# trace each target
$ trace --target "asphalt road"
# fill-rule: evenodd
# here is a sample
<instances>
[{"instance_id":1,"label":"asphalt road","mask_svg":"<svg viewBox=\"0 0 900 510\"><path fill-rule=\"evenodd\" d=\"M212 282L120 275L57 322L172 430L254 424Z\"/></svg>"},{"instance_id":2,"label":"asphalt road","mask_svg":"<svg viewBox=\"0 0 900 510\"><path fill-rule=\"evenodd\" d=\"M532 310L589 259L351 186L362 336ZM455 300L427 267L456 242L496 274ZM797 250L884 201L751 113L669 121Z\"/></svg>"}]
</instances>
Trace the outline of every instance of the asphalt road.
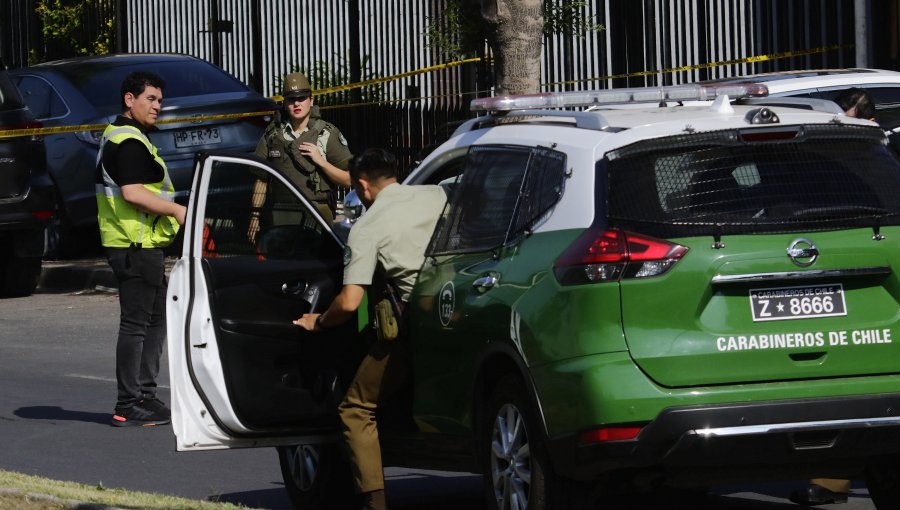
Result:
<instances>
[{"instance_id":1,"label":"asphalt road","mask_svg":"<svg viewBox=\"0 0 900 510\"><path fill-rule=\"evenodd\" d=\"M108 425L115 399L114 348L118 309L117 295L104 292L73 292L56 290L24 298L0 300L0 428L0 469L90 484L163 493L197 499L227 501L267 509L289 508L275 450L267 449L181 453L175 452L172 432L169 426L142 428L113 428ZM480 478L464 474L387 469L387 488L392 507L409 510L420 509L480 508ZM716 488L706 497L657 494L618 503L608 508L652 508L784 510L800 508L785 500L791 490L803 485L801 480L781 483ZM856 484L849 504L820 507L850 510L874 509L863 484ZM163 386L162 397L168 401L168 376L164 359L160 381Z\"/></svg>"}]
</instances>

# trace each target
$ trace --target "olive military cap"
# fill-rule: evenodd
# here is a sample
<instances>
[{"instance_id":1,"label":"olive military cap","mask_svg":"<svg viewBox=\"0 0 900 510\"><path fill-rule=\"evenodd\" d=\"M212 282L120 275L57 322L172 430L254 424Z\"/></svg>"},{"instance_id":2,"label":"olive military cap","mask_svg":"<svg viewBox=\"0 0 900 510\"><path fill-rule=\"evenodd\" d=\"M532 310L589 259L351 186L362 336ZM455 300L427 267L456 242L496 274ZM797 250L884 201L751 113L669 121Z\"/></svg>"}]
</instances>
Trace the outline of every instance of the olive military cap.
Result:
<instances>
[{"instance_id":1,"label":"olive military cap","mask_svg":"<svg viewBox=\"0 0 900 510\"><path fill-rule=\"evenodd\" d=\"M296 72L285 75L283 79L283 87L282 96L286 99L292 97L310 95L311 93L311 88L308 78L302 73Z\"/></svg>"}]
</instances>

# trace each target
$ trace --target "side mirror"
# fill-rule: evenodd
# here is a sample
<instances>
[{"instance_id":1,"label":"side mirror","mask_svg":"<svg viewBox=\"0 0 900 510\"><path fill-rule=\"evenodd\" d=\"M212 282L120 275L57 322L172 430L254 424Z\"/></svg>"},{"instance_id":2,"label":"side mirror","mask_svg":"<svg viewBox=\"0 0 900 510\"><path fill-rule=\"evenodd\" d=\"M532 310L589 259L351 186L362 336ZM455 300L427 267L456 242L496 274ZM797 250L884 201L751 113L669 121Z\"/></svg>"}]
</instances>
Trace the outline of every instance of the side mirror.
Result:
<instances>
[{"instance_id":1,"label":"side mirror","mask_svg":"<svg viewBox=\"0 0 900 510\"><path fill-rule=\"evenodd\" d=\"M364 213L366 209L360 199L359 199L355 190L350 190L345 196L343 203L343 215L347 222L352 225Z\"/></svg>"}]
</instances>

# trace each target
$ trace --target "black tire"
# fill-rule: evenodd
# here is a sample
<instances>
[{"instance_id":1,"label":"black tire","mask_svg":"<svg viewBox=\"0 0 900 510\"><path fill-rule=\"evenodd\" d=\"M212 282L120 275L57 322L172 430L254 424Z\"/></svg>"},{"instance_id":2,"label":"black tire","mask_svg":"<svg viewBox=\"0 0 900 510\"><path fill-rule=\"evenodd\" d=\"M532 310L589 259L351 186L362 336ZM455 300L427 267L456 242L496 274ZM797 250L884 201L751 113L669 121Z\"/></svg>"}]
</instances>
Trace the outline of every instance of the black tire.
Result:
<instances>
[{"instance_id":1,"label":"black tire","mask_svg":"<svg viewBox=\"0 0 900 510\"><path fill-rule=\"evenodd\" d=\"M877 510L900 510L900 458L896 457L880 458L872 462L866 473L866 481L868 490L873 503Z\"/></svg>"},{"instance_id":2,"label":"black tire","mask_svg":"<svg viewBox=\"0 0 900 510\"><path fill-rule=\"evenodd\" d=\"M293 507L298 510L347 509L358 507L352 483L351 473L347 459L342 453L339 444L328 444L287 446L277 447L284 483Z\"/></svg>"},{"instance_id":3,"label":"black tire","mask_svg":"<svg viewBox=\"0 0 900 510\"><path fill-rule=\"evenodd\" d=\"M42 257L18 257L13 254L11 249L7 249L5 254L0 255L1 268L0 266L0 295L8 297L19 297L30 296L35 291L40 277L42 266Z\"/></svg>"},{"instance_id":4,"label":"black tire","mask_svg":"<svg viewBox=\"0 0 900 510\"><path fill-rule=\"evenodd\" d=\"M485 481L486 508L493 510L549 510L567 508L588 508L583 485L558 476L554 473L547 454L545 440L532 406L524 390L525 385L518 376L505 376L494 388L482 415L484 420L480 428L481 435L479 448Z\"/></svg>"}]
</instances>

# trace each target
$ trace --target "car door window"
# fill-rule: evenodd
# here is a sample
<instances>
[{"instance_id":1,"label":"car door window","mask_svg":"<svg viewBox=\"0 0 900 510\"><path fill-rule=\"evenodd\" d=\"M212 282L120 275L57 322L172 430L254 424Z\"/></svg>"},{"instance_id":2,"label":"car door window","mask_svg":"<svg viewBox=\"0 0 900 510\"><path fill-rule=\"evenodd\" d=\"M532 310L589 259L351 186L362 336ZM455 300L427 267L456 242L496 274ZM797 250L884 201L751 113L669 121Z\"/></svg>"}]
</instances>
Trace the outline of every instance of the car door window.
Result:
<instances>
[{"instance_id":1,"label":"car door window","mask_svg":"<svg viewBox=\"0 0 900 510\"><path fill-rule=\"evenodd\" d=\"M339 248L317 216L279 179L273 174L238 163L219 161L211 176L208 190L203 249L203 256L211 258L241 256L248 256L270 260L299 260L339 258Z\"/></svg>"},{"instance_id":2,"label":"car door window","mask_svg":"<svg viewBox=\"0 0 900 510\"><path fill-rule=\"evenodd\" d=\"M68 109L61 97L46 80L37 77L29 76L24 76L19 79L17 85L23 97L24 101L34 114L38 120L62 117L68 113Z\"/></svg>"},{"instance_id":3,"label":"car door window","mask_svg":"<svg viewBox=\"0 0 900 510\"><path fill-rule=\"evenodd\" d=\"M504 245L514 236L525 231L555 204L561 195L564 180L565 156L561 153L544 148L504 146L477 146L470 149L457 187L450 199L450 205L440 223L428 251L430 256L458 253L470 253L491 250Z\"/></svg>"}]
</instances>

